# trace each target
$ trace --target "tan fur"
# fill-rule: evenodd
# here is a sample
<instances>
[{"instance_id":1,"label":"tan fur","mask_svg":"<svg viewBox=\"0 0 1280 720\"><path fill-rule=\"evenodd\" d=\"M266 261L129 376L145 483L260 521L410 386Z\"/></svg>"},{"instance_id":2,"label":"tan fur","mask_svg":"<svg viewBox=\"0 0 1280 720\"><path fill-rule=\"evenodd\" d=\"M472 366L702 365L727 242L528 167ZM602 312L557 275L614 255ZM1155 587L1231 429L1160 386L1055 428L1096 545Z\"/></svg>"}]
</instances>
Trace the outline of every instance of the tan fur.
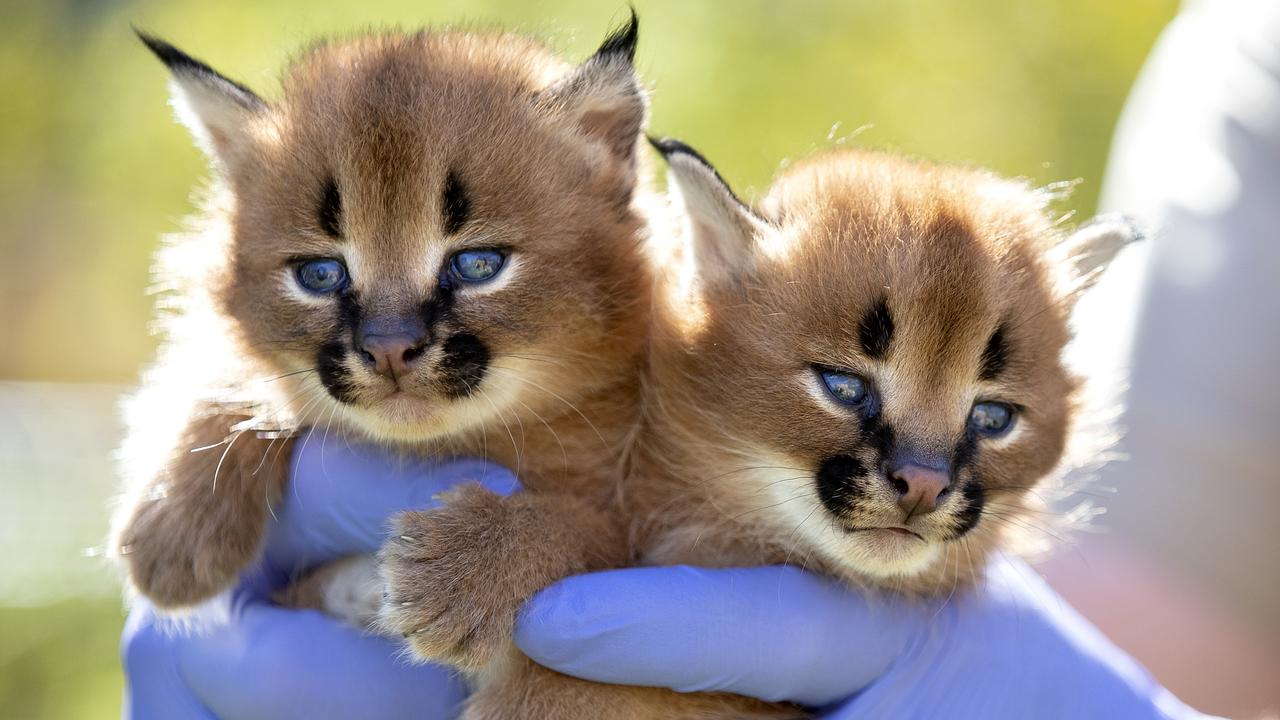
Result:
<instances>
[{"instance_id":1,"label":"tan fur","mask_svg":"<svg viewBox=\"0 0 1280 720\"><path fill-rule=\"evenodd\" d=\"M123 454L131 486L114 535L135 587L163 607L187 607L225 588L259 550L269 507L281 497L293 435L303 428L351 432L412 454L485 456L514 469L530 492L505 499L467 485L451 492L441 510L403 514L380 560L390 596L381 613L384 629L405 634L418 656L450 662L485 681L465 711L469 718L579 717L658 718L797 717L798 709L728 696L594 685L538 668L509 648L513 614L533 592L566 575L640 560L721 565L795 561L864 584L932 594L976 577L983 554L1005 542L1002 523L983 522L952 552L911 576L871 576L781 510L791 499L768 499L780 484L804 504L815 463L845 441L851 428L814 403L795 382L811 363L867 368L850 341L867 301L890 287L908 349L892 354L893 421L912 442L939 445L958 433L977 354L995 322L1009 317L1018 359L990 390L1026 406L1028 434L1006 449L983 451L975 467L1013 517L1025 512L1029 487L1056 467L1065 444L1073 383L1059 363L1069 298L1057 292L1046 255L1055 237L1036 194L988 175L867 154L826 156L788 172L770 193L765 218L739 217L740 245L676 251L662 284L641 419L641 390L651 282L641 244L645 191L635 149L645 106L629 70L611 62L585 75L518 35L429 32L364 38L314 48L291 67L279 103L219 105L218 88L182 79L192 124L220 171L198 227L165 250L159 267L175 313L165 321L169 342L130 412L132 432ZM433 346L399 389L345 357L350 403L337 403L316 377L316 348L345 335L336 308L290 290L288 267L299 256L345 256L364 313L410 313L433 293L443 258L467 245L514 247L517 274L491 292L461 293L436 333L469 332L483 338L494 359L476 392L452 399L438 369L443 351ZM441 189L450 171L464 178L474 217L455 238L441 232ZM316 223L317 193L329 177L341 188L343 241L328 237ZM292 591L295 603L323 604L323 573ZM687 273L692 257L742 265ZM923 535L947 530L941 513L918 529Z\"/></svg>"},{"instance_id":2,"label":"tan fur","mask_svg":"<svg viewBox=\"0 0 1280 720\"><path fill-rule=\"evenodd\" d=\"M1075 295L1124 242L1079 267L1071 263L1060 232L1046 219L1046 195L982 171L929 165L877 152L828 152L791 168L773 186L759 215L709 196L717 190L710 172L673 185L686 204L686 241L667 248L646 382L645 419L625 500L636 525L634 541L644 563L734 566L788 562L839 577L858 587L921 596L943 596L978 580L990 552L1018 552L1042 524L1034 489L1063 468L1077 382L1062 366L1061 353L1068 338L1067 318ZM815 472L826 456L842 452L874 455L856 441L859 421L826 407L802 386L814 363L858 370L884 392L884 414L901 443L947 449L962 436L969 407L977 397L1015 402L1024 408L1008 441L983 440L961 483L980 478L988 493L979 525L958 540L944 539L956 518L942 509L909 522L926 542L943 547L925 565L890 573L866 565L877 546L849 546L839 523L880 524L907 522L875 470L866 502L853 517L833 517L816 498ZM858 323L868 307L887 294L897 324L890 353L879 361L866 356L858 341ZM1010 364L994 381L978 381L979 358L989 337L1002 322L1009 328ZM638 717L674 717L692 696L650 696ZM743 717L752 703L728 699L711 717ZM777 704L772 710L784 715L796 708Z\"/></svg>"},{"instance_id":3,"label":"tan fur","mask_svg":"<svg viewBox=\"0 0 1280 720\"><path fill-rule=\"evenodd\" d=\"M506 33L429 32L381 35L316 46L289 67L281 100L270 103L233 91L229 82L179 65L175 70L175 101L218 171L194 232L173 239L159 259L159 282L168 291L165 348L129 411L131 432L122 455L130 488L115 523L114 542L134 588L163 608L186 608L225 589L259 551L270 508L282 494L292 445L319 431L352 433L408 454L488 457L516 471L527 492L506 499L463 485L438 510L399 517L396 541L382 555L391 601L383 613L384 629L406 634L415 653L477 672L507 652L514 613L533 592L570 573L625 564L626 526L612 517L626 449L638 423L639 380L652 281L644 253L645 165L637 150L647 106L628 59L604 51L573 68L530 39ZM335 297L311 297L290 284L296 257L343 257L364 318L413 314L439 294L443 264L460 247L509 248L509 269L492 287L459 288L431 327L435 339L409 374L394 382L361 365ZM492 357L483 378L462 397L450 396L439 341L461 331L480 337ZM342 342L348 402L338 402L318 377L318 348ZM456 234L444 232L442 189L450 172L460 178L470 205L469 219ZM341 192L341 239L329 236L317 218L325 182L332 177ZM281 596L301 605L322 605L334 569L322 571ZM535 691L522 690L505 708L523 718L520 703L540 704Z\"/></svg>"},{"instance_id":4,"label":"tan fur","mask_svg":"<svg viewBox=\"0 0 1280 720\"><path fill-rule=\"evenodd\" d=\"M623 498L639 563L721 566L791 563L834 575L857 587L918 597L946 595L980 579L988 554L1023 551L1043 528L1036 491L1065 468L1077 383L1062 366L1061 353L1069 337L1067 320L1074 298L1131 236L1126 226L1094 226L1066 237L1046 218L1048 196L982 171L935 166L877 153L846 151L819 156L790 170L777 180L758 215L738 204L708 168L687 165L673 179L673 195L684 200L684 238L664 249L644 395L644 413ZM958 471L957 483L982 482L987 501L976 527L958 539L948 537L957 525L956 501L932 514L905 521L883 476L873 470L865 501L852 515L833 516L816 498L815 473L826 457L845 452L873 462L876 452L858 440L859 420L817 398L803 384L816 364L859 371L884 393L882 413L900 445L948 452L964 434L969 408L978 399L1015 403L1023 409L1006 437L977 440L973 461ZM729 696L592 685L516 660L517 670L480 690L469 705L468 718L542 717L680 718L804 717L800 708ZM847 545L841 522L874 525L907 523L936 553L904 565L876 544ZM889 353L879 360L867 356L857 338L866 309L886 296L897 325ZM1006 326L1010 360L996 379L979 379L982 352L995 328Z\"/></svg>"},{"instance_id":5,"label":"tan fur","mask_svg":"<svg viewBox=\"0 0 1280 720\"><path fill-rule=\"evenodd\" d=\"M1061 364L1073 294L1052 259L1063 235L1046 217L1047 195L979 170L941 167L875 152L838 150L797 165L777 180L763 205L769 231L759 237L740 237L741 275L681 293L671 272L654 337L641 456L648 474L629 487L634 509L650 519L642 531L649 561L728 565L793 560L859 584L916 594L944 594L979 577L987 553L1011 546L1011 536L1039 527L1033 488L1059 470L1069 433L1076 381ZM802 387L813 363L855 370L874 382L883 396L883 416L900 444L949 451L964 434L966 416L974 400L1002 400L1023 407L1008 438L980 439L970 474L987 488L987 509L977 527L957 542L943 542L955 519L942 510L916 518L910 528L943 549L922 569L892 575L860 568L857 548L845 546L841 531L815 498L813 472L826 457L849 449L873 460L857 438L859 421L825 406ZM881 297L887 297L897 328L886 360L868 358L856 339L862 315ZM1011 349L1009 367L994 380L977 379L983 347L1002 323ZM886 484L873 477L861 515L859 524L901 523Z\"/></svg>"},{"instance_id":6,"label":"tan fur","mask_svg":"<svg viewBox=\"0 0 1280 720\"><path fill-rule=\"evenodd\" d=\"M635 483L636 502L653 516L651 561L731 564L798 560L855 582L921 593L944 592L978 577L984 557L1024 515L1030 488L1057 467L1066 438L1074 382L1060 364L1070 303L1055 294L1054 276L1043 258L1059 237L1045 216L1044 196L981 171L926 165L890 155L847 151L828 153L793 167L776 182L764 204L774 228L768 237L740 239L748 266L743 277L710 284L692 298L667 293L655 334L644 455L670 487L648 480ZM812 474L825 457L849 446L857 421L839 417L807 395L798 382L814 363L860 370L883 387L885 416L900 440L948 450L962 434L970 404L979 395L1021 404L1019 440L1005 449L981 449L975 469L1010 522L986 521L921 572L887 578L865 573L822 536L839 534L814 498ZM867 358L857 342L859 320L886 293L896 322L892 353L884 363ZM995 383L978 382L979 360L986 341L1001 322L1008 322L1014 361ZM951 520L942 512L921 518L920 533L941 535ZM710 309L705 321L689 326L687 306L697 303ZM869 518L900 519L887 497ZM647 494L701 498L699 502L646 501Z\"/></svg>"},{"instance_id":7,"label":"tan fur","mask_svg":"<svg viewBox=\"0 0 1280 720\"><path fill-rule=\"evenodd\" d=\"M721 693L679 693L666 689L598 684L559 674L522 657L512 657L500 680L486 685L471 696L464 717L468 720L528 720L550 718L561 720L727 720L799 720L809 715L793 705L772 703Z\"/></svg>"}]
</instances>

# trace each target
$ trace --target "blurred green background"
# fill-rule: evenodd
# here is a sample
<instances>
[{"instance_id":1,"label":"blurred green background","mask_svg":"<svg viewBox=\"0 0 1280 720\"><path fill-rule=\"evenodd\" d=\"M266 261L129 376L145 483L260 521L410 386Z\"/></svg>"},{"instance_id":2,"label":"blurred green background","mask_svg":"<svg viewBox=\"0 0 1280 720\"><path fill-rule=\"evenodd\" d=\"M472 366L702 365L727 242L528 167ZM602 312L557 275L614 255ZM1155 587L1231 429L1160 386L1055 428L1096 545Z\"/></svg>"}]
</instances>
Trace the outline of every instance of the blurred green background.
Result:
<instances>
[{"instance_id":1,"label":"blurred green background","mask_svg":"<svg viewBox=\"0 0 1280 720\"><path fill-rule=\"evenodd\" d=\"M147 266L159 234L176 229L205 170L202 158L166 108L166 72L133 38L131 23L160 35L268 96L277 91L280 66L313 36L369 28L467 22L508 26L544 37L572 58L583 58L627 12L623 2L496 0L367 0L357 3L258 0L137 2L6 2L0 42L0 321L6 346L0 360L0 714L4 718L117 717L121 686L115 646L123 615L114 577L92 550L106 532L106 503L113 485L110 451L118 439L114 404L152 354ZM1114 123L1133 79L1158 32L1177 10L1174 0L1043 0L1017 4L1006 0L704 3L666 0L635 0L643 26L637 65L653 90L653 131L686 138L713 158L730 181L754 198L782 163L839 141L887 147L935 159L979 164L1041 183L1081 180L1065 209L1092 213Z\"/></svg>"}]
</instances>

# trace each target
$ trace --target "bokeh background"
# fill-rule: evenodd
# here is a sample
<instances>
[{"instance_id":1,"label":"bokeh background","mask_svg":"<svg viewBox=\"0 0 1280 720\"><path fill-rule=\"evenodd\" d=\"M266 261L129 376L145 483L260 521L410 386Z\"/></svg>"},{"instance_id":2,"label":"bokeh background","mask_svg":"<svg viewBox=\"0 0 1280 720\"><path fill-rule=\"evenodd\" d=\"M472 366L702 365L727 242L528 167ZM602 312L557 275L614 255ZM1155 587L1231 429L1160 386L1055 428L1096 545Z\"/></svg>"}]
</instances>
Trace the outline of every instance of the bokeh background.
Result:
<instances>
[{"instance_id":1,"label":"bokeh background","mask_svg":"<svg viewBox=\"0 0 1280 720\"><path fill-rule=\"evenodd\" d=\"M99 555L114 480L111 453L119 438L116 403L152 355L148 266L159 235L176 229L207 169L166 105L166 72L134 38L130 24L152 31L268 96L278 90L278 72L289 56L317 35L390 26L469 23L505 25L544 37L571 57L584 57L627 13L623 2L501 0L225 1L8 0L0 30L0 356L0 716L8 718L92 718L117 716L122 686L116 648L123 615L118 583ZM1061 209L1087 216L1095 209L1112 132L1125 97L1156 37L1178 9L1175 0L968 0L819 2L636 0L643 27L637 65L653 90L653 131L684 137L712 157L735 186L755 197L785 161L840 142L886 147L934 159L978 164L1037 182L1080 181Z\"/></svg>"}]
</instances>

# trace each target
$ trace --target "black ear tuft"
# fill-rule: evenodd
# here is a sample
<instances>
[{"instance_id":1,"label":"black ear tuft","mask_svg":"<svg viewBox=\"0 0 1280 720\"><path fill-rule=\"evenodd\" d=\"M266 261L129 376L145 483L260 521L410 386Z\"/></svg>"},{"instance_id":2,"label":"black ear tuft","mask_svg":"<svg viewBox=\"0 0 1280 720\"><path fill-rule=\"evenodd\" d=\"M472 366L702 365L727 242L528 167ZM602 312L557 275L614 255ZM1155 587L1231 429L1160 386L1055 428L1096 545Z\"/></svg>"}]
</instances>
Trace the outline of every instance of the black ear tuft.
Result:
<instances>
[{"instance_id":1,"label":"black ear tuft","mask_svg":"<svg viewBox=\"0 0 1280 720\"><path fill-rule=\"evenodd\" d=\"M246 86L222 75L205 63L185 53L169 43L135 27L134 32L139 38L166 66L175 75L192 77L205 83L223 87L227 95L248 109L255 110L262 108L265 104L255 93Z\"/></svg>"},{"instance_id":2,"label":"black ear tuft","mask_svg":"<svg viewBox=\"0 0 1280 720\"><path fill-rule=\"evenodd\" d=\"M627 24L610 34L595 53L594 57L607 60L611 57L624 57L629 64L634 61L635 53L638 40L638 17L633 6L630 10L630 18Z\"/></svg>"},{"instance_id":3,"label":"black ear tuft","mask_svg":"<svg viewBox=\"0 0 1280 720\"><path fill-rule=\"evenodd\" d=\"M651 146L666 158L679 153L690 155L703 164L714 169L711 163L698 151L683 141L673 138L659 138L651 135L647 138Z\"/></svg>"},{"instance_id":4,"label":"black ear tuft","mask_svg":"<svg viewBox=\"0 0 1280 720\"><path fill-rule=\"evenodd\" d=\"M738 197L713 165L695 149L680 140L648 137L650 144L663 155L668 165L668 192L674 206L682 210L685 237L693 251L693 257L703 281L736 281L754 262L753 248L758 239L772 231L771 225Z\"/></svg>"},{"instance_id":5,"label":"black ear tuft","mask_svg":"<svg viewBox=\"0 0 1280 720\"><path fill-rule=\"evenodd\" d=\"M659 138L652 136L646 136L650 144L670 164L678 156L685 156L702 165L723 187L730 197L740 206L754 216L756 211L739 198L730 185L723 177L715 166L700 152L683 141L673 138Z\"/></svg>"},{"instance_id":6,"label":"black ear tuft","mask_svg":"<svg viewBox=\"0 0 1280 720\"><path fill-rule=\"evenodd\" d=\"M572 125L579 134L608 150L611 164L620 161L629 185L634 182L636 149L647 115L647 95L637 77L632 63L638 34L638 21L633 10L628 24L610 34L596 53L576 68L534 96L534 100L540 107Z\"/></svg>"}]
</instances>

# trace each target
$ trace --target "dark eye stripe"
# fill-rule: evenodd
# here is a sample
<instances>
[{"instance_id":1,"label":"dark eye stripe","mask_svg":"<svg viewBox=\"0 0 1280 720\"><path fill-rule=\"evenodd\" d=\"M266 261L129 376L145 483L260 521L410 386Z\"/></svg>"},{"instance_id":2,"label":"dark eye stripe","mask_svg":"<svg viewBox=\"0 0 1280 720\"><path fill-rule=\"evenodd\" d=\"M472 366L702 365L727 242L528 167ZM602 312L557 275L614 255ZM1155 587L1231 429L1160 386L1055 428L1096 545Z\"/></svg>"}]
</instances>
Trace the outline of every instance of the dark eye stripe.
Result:
<instances>
[{"instance_id":1,"label":"dark eye stripe","mask_svg":"<svg viewBox=\"0 0 1280 720\"><path fill-rule=\"evenodd\" d=\"M342 199L336 182L333 178L328 178L323 186L317 212L317 221L322 230L332 237L341 238Z\"/></svg>"},{"instance_id":2,"label":"dark eye stripe","mask_svg":"<svg viewBox=\"0 0 1280 720\"><path fill-rule=\"evenodd\" d=\"M448 234L456 234L468 220L470 216L470 201L460 180L456 173L450 171L447 176L442 195L442 221L444 232Z\"/></svg>"},{"instance_id":3,"label":"dark eye stripe","mask_svg":"<svg viewBox=\"0 0 1280 720\"><path fill-rule=\"evenodd\" d=\"M887 353L894 331L894 323L888 307L886 299L882 298L861 318L859 329L859 340L865 352L874 359L880 359Z\"/></svg>"},{"instance_id":4,"label":"dark eye stripe","mask_svg":"<svg viewBox=\"0 0 1280 720\"><path fill-rule=\"evenodd\" d=\"M981 380L993 380L1006 368L1008 361L1008 348L1005 325L1002 323L992 334L982 354L980 371L979 376Z\"/></svg>"}]
</instances>

